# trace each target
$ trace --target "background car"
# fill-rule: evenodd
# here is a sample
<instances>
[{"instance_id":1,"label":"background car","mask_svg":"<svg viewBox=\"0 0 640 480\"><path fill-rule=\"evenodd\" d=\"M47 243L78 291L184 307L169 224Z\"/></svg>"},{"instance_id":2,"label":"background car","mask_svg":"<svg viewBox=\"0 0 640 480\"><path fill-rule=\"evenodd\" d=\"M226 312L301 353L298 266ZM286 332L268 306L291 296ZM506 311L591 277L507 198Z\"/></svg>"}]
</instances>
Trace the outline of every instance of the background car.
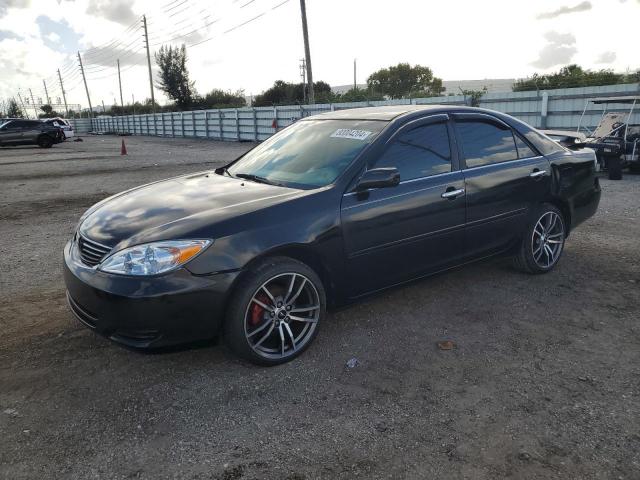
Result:
<instances>
[{"instance_id":1,"label":"background car","mask_svg":"<svg viewBox=\"0 0 640 480\"><path fill-rule=\"evenodd\" d=\"M151 348L221 335L237 354L255 363L273 365L290 360L310 346L328 308L340 306L398 285L491 256L510 255L519 269L535 275L551 271L559 261L568 233L596 211L601 194L592 156L577 155L513 117L493 111L467 107L406 105L335 111L302 119L273 136L225 167L153 183L107 198L84 213L73 237L64 248L64 274L70 308L80 321L102 335L129 346Z\"/></svg>"},{"instance_id":2,"label":"background car","mask_svg":"<svg viewBox=\"0 0 640 480\"><path fill-rule=\"evenodd\" d=\"M19 145L28 145L33 144L45 148L50 148L53 144L61 142L64 138L60 127L49 125L38 120L14 119L10 119L0 124L0 146Z\"/></svg>"},{"instance_id":3,"label":"background car","mask_svg":"<svg viewBox=\"0 0 640 480\"><path fill-rule=\"evenodd\" d=\"M55 118L43 119L43 123L57 127L59 127L62 131L63 136L63 140L74 137L74 131L73 127L68 120L63 119L58 117Z\"/></svg>"}]
</instances>

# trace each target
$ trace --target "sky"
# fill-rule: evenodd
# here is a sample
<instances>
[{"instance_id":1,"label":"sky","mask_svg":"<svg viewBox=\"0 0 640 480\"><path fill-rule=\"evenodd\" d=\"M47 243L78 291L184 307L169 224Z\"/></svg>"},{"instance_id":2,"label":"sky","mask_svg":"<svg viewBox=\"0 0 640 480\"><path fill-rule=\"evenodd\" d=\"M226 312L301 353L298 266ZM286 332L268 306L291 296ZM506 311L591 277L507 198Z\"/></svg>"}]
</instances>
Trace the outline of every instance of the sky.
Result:
<instances>
[{"instance_id":1,"label":"sky","mask_svg":"<svg viewBox=\"0 0 640 480\"><path fill-rule=\"evenodd\" d=\"M141 18L147 16L154 77L157 73L152 54L162 45L186 43L189 72L198 92L205 93L211 89L244 90L246 95L257 95L278 80L300 82L300 60L304 54L299 0L0 0L0 101L15 97L30 102L30 88L36 103L45 99L44 80L53 104L62 96L57 70L61 72L68 103L88 105L76 54L80 50L93 105L120 103L116 59L120 59L124 103L151 97ZM314 80L342 86L353 82L353 61L357 59L357 83L365 83L367 76L378 69L401 62L429 66L435 75L445 80L527 77L535 72L547 73L573 62L590 69L637 70L640 66L637 31L640 14L640 0L440 0L306 0ZM156 100L166 104L167 98L156 88Z\"/></svg>"}]
</instances>

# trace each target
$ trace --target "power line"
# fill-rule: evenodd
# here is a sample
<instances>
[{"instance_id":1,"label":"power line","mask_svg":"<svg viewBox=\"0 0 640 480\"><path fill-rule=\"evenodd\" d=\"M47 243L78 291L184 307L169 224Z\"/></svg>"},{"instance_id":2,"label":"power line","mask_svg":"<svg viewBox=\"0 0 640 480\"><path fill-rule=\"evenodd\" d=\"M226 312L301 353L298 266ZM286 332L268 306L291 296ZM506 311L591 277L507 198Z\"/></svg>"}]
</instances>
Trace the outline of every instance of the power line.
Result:
<instances>
[{"instance_id":1,"label":"power line","mask_svg":"<svg viewBox=\"0 0 640 480\"><path fill-rule=\"evenodd\" d=\"M229 33L242 27L258 19L265 15L271 11L275 10L289 2L291 0L285 0L280 3L256 16L251 19L246 21L227 30L221 33L189 45L187 45L191 48L200 45L216 38L222 35Z\"/></svg>"},{"instance_id":2,"label":"power line","mask_svg":"<svg viewBox=\"0 0 640 480\"><path fill-rule=\"evenodd\" d=\"M116 38L101 45L94 46L85 51L84 54L85 56L89 56L93 55L92 51L98 49L104 49L109 47L115 44L121 43L123 36L131 34L137 28L141 28L139 23L141 17L138 17L135 22L128 27Z\"/></svg>"},{"instance_id":3,"label":"power line","mask_svg":"<svg viewBox=\"0 0 640 480\"><path fill-rule=\"evenodd\" d=\"M170 8L166 9L164 9L164 12L167 13L172 10L186 3L189 0L182 0L181 2L176 5ZM172 2L175 3L177 2Z\"/></svg>"},{"instance_id":4,"label":"power line","mask_svg":"<svg viewBox=\"0 0 640 480\"><path fill-rule=\"evenodd\" d=\"M97 58L101 58L97 61L95 56L87 60L86 63L91 64L95 64L99 65L108 60L104 59L114 59L118 57L120 52L125 52L129 51L129 48L137 42L141 43L140 38L136 37L129 43L123 47L118 49L114 51L104 50L97 54Z\"/></svg>"}]
</instances>

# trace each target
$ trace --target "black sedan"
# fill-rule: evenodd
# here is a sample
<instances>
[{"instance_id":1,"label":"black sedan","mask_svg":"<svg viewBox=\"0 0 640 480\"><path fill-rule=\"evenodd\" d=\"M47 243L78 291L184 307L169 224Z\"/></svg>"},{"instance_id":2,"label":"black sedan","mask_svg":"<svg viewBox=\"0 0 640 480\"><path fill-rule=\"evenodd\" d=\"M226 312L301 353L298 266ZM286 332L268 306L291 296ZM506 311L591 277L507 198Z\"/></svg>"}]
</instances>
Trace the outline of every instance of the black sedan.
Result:
<instances>
[{"instance_id":1,"label":"black sedan","mask_svg":"<svg viewBox=\"0 0 640 480\"><path fill-rule=\"evenodd\" d=\"M89 209L81 218L75 234L64 249L64 273L70 307L82 323L113 340L134 347L157 347L222 335L234 352L251 361L269 365L291 360L311 345L328 308L344 305L376 292L477 260L497 255L511 255L519 268L533 275L548 272L557 264L570 231L597 211L600 190L592 155L566 149L521 121L500 113L476 108L437 106L394 106L337 111L303 119L268 139L226 167L149 184L112 196Z\"/></svg>"}]
</instances>

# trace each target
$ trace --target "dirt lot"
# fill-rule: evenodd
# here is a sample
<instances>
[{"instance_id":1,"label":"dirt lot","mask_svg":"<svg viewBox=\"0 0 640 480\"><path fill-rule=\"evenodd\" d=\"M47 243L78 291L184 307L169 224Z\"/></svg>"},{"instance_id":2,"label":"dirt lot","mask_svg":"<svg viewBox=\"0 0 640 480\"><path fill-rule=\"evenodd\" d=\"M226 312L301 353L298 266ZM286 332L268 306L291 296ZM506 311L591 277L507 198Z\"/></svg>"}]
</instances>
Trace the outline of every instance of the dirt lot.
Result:
<instances>
[{"instance_id":1,"label":"dirt lot","mask_svg":"<svg viewBox=\"0 0 640 480\"><path fill-rule=\"evenodd\" d=\"M126 350L81 327L66 309L60 264L62 249L82 211L103 197L141 183L208 168L234 158L251 144L127 137L129 156L119 157L119 137L84 137L85 142L60 144L48 150L25 147L0 150L0 424L0 479L89 478L299 479L326 478L494 479L499 478L640 479L640 177L627 175L622 182L602 180L603 198L598 214L570 236L559 268L547 275L532 277L515 272L502 260L474 265L403 288L330 315L314 345L297 361L269 370L240 362L219 345L204 345L152 355ZM458 347L448 352L437 349L436 341L452 339ZM354 369L345 365L352 357L360 362Z\"/></svg>"}]
</instances>

